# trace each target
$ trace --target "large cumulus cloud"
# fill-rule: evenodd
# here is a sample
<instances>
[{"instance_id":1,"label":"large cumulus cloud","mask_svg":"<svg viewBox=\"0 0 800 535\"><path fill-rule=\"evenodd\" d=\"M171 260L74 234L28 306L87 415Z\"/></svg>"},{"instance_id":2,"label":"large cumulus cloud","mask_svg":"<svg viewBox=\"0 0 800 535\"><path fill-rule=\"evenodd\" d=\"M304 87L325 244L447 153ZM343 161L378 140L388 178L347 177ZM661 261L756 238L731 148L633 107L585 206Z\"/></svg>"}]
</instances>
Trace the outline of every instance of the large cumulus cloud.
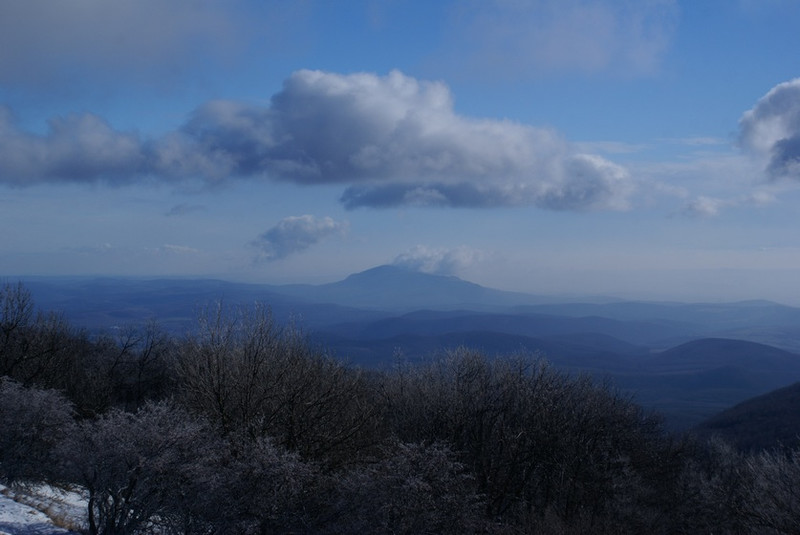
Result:
<instances>
[{"instance_id":1,"label":"large cumulus cloud","mask_svg":"<svg viewBox=\"0 0 800 535\"><path fill-rule=\"evenodd\" d=\"M740 128L739 141L744 148L765 159L767 175L773 179L787 178L800 179L800 78L779 84L773 88L742 116L739 124Z\"/></svg>"},{"instance_id":2,"label":"large cumulus cloud","mask_svg":"<svg viewBox=\"0 0 800 535\"><path fill-rule=\"evenodd\" d=\"M116 132L100 118L86 115L51 122L49 133L37 136L19 131L11 120L0 117L0 151L7 153L13 145L23 145L25 158L0 162L0 175L4 181L19 183L47 180L126 180L138 175L165 179L200 178L211 182L254 176L311 185L339 183L346 187L341 200L347 208L416 205L484 207L531 205L552 209L624 209L632 184L625 169L598 156L579 153L556 132L510 121L464 117L454 112L450 91L443 83L420 81L396 71L385 76L363 73L346 75L305 70L294 73L266 107L234 101L213 101L200 106L182 127L157 139L140 139L137 134ZM61 141L70 138L81 141L71 146Z\"/></svg>"}]
</instances>

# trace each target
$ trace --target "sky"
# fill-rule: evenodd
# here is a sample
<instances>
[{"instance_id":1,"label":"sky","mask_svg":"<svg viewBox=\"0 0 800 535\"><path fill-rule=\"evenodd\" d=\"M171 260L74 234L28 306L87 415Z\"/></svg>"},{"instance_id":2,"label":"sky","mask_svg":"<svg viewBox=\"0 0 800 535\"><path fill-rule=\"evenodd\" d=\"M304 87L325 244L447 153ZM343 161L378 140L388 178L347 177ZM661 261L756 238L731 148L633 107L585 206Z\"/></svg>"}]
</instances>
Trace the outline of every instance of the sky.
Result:
<instances>
[{"instance_id":1,"label":"sky","mask_svg":"<svg viewBox=\"0 0 800 535\"><path fill-rule=\"evenodd\" d=\"M800 306L800 0L307 0L0 0L0 229L0 278L64 275L213 278L273 284L330 282L381 264L395 264L431 273L456 276L491 287L533 293L689 301L767 299Z\"/></svg>"}]
</instances>

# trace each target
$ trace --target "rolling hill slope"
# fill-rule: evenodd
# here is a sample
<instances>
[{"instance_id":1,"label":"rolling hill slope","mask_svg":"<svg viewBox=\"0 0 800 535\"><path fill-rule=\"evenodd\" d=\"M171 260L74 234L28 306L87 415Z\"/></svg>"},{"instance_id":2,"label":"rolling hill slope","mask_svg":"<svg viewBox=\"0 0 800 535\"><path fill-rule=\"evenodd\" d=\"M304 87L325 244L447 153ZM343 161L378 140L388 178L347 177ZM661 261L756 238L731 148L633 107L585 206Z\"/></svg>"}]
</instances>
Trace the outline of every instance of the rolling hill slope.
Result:
<instances>
[{"instance_id":1,"label":"rolling hill slope","mask_svg":"<svg viewBox=\"0 0 800 535\"><path fill-rule=\"evenodd\" d=\"M800 355L769 346L746 341L714 338L697 340L680 345L641 360L638 364L638 369L615 377L620 387L635 393L636 399L644 405L652 407L667 414L672 425L682 427L694 425L716 413L743 401L800 380Z\"/></svg>"},{"instance_id":2,"label":"rolling hill slope","mask_svg":"<svg viewBox=\"0 0 800 535\"><path fill-rule=\"evenodd\" d=\"M746 400L707 419L692 430L701 437L718 436L742 450L759 450L786 447L796 447L800 445L800 381L786 387Z\"/></svg>"}]
</instances>

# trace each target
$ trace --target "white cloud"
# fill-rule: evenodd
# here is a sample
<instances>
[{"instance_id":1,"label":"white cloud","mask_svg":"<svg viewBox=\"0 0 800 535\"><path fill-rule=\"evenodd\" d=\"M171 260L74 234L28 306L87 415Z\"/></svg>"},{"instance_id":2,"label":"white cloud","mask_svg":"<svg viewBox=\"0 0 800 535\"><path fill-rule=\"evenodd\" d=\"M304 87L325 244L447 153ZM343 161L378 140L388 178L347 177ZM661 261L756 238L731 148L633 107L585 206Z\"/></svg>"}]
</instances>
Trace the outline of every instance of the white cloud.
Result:
<instances>
[{"instance_id":1,"label":"white cloud","mask_svg":"<svg viewBox=\"0 0 800 535\"><path fill-rule=\"evenodd\" d=\"M739 123L739 140L743 148L765 161L765 169L768 176L773 179L786 178L800 179L800 78L777 85L758 101L753 108L744 113Z\"/></svg>"},{"instance_id":2,"label":"white cloud","mask_svg":"<svg viewBox=\"0 0 800 535\"><path fill-rule=\"evenodd\" d=\"M124 181L136 177L156 177L164 180L198 178L213 182L255 176L306 184L347 184L342 200L345 207L416 205L487 207L529 205L558 210L625 209L633 184L624 168L598 156L579 153L554 131L505 120L474 119L454 113L450 91L443 83L420 81L396 71L385 76L363 73L347 75L305 70L294 73L266 107L230 101L213 101L201 106L181 129L154 140L141 140L137 134L114 131L104 120L89 114L51 120L49 133L39 136L19 131L9 114L0 117L0 172L6 181L18 184L40 181Z\"/></svg>"},{"instance_id":3,"label":"white cloud","mask_svg":"<svg viewBox=\"0 0 800 535\"><path fill-rule=\"evenodd\" d=\"M749 194L734 198L724 199L706 196L699 196L686 203L682 211L683 215L691 217L710 218L718 216L723 209L745 206L749 206L757 208L763 208L774 203L777 199L773 193L765 190L759 190Z\"/></svg>"},{"instance_id":4,"label":"white cloud","mask_svg":"<svg viewBox=\"0 0 800 535\"><path fill-rule=\"evenodd\" d=\"M432 248L421 245L417 245L410 250L399 255L394 259L393 264L417 271L442 275L452 275L457 274L486 256L480 251L463 246L455 248Z\"/></svg>"},{"instance_id":5,"label":"white cloud","mask_svg":"<svg viewBox=\"0 0 800 535\"><path fill-rule=\"evenodd\" d=\"M726 208L739 207L759 208L764 206L768 198L778 196L791 185L783 184L760 184L758 178L762 171L752 158L729 151L695 151L679 153L670 160L630 162L628 166L630 173L638 179L637 206L661 206L674 215L704 214L709 217L709 202L699 202L693 207L696 198L717 199L725 202L716 206L716 214L722 213ZM677 208L673 205L677 201L681 205Z\"/></svg>"},{"instance_id":6,"label":"white cloud","mask_svg":"<svg viewBox=\"0 0 800 535\"><path fill-rule=\"evenodd\" d=\"M662 56L669 45L678 19L678 4L673 0L476 0L460 3L453 17L453 25L443 60L464 72L478 72L502 78L532 78L561 73L594 73L610 71L625 76L639 76L657 71Z\"/></svg>"},{"instance_id":7,"label":"white cloud","mask_svg":"<svg viewBox=\"0 0 800 535\"><path fill-rule=\"evenodd\" d=\"M347 222L338 222L329 217L317 218L311 215L285 217L279 223L262 234L250 244L259 249L261 259L269 261L279 260L295 253L302 252L323 239L330 236L344 233L348 227Z\"/></svg>"},{"instance_id":8,"label":"white cloud","mask_svg":"<svg viewBox=\"0 0 800 535\"><path fill-rule=\"evenodd\" d=\"M718 216L722 208L730 204L729 202L721 199L703 196L700 196L686 203L682 212L685 216L704 218L709 218Z\"/></svg>"},{"instance_id":9,"label":"white cloud","mask_svg":"<svg viewBox=\"0 0 800 535\"><path fill-rule=\"evenodd\" d=\"M754 192L750 194L745 197L744 202L751 205L759 207L764 207L774 203L777 200L775 194L767 191L760 190Z\"/></svg>"}]
</instances>

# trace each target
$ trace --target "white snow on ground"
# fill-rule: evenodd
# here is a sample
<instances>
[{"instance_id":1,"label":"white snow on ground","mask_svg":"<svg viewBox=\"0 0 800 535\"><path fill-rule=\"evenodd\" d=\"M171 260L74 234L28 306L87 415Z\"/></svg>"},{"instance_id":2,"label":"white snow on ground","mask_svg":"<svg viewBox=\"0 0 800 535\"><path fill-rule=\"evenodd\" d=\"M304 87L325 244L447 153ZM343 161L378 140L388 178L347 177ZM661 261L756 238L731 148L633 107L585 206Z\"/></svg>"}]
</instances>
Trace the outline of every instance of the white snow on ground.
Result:
<instances>
[{"instance_id":1,"label":"white snow on ground","mask_svg":"<svg viewBox=\"0 0 800 535\"><path fill-rule=\"evenodd\" d=\"M46 487L35 487L24 492L15 491L0 484L0 535L75 535L75 532L55 525L51 516L68 525L79 525L81 517L79 499L74 493L65 493ZM48 511L49 516L41 511Z\"/></svg>"}]
</instances>

